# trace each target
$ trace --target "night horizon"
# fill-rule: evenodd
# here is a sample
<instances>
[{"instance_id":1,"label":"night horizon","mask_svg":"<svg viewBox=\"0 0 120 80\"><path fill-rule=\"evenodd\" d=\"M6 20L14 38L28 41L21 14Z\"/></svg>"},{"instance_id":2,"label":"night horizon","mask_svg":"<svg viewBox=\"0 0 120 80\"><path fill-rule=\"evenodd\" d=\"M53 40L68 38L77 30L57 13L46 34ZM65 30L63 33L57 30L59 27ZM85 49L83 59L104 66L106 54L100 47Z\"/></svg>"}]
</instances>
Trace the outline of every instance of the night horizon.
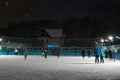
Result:
<instances>
[{"instance_id":1,"label":"night horizon","mask_svg":"<svg viewBox=\"0 0 120 80\"><path fill-rule=\"evenodd\" d=\"M86 0L82 1L78 0L73 0L75 1L69 0L70 1L58 0L59 1L53 0L52 1L46 0L41 0L27 1L29 0L23 1L6 0L4 1L0 1L1 11L0 11L1 13L0 18L1 16L0 22L0 26L3 28L8 26L9 24L9 22L14 23L20 23L26 21L31 21L31 22L36 20L49 19L54 19L59 20L63 18L64 19L68 19L72 17L75 18L83 17L84 16L88 16L99 17L105 19L103 18L109 19L111 17L119 17L120 15L119 16L120 11L119 10L120 8L119 3L120 5L119 0L105 0L107 1L101 0L90 0L92 1Z\"/></svg>"}]
</instances>

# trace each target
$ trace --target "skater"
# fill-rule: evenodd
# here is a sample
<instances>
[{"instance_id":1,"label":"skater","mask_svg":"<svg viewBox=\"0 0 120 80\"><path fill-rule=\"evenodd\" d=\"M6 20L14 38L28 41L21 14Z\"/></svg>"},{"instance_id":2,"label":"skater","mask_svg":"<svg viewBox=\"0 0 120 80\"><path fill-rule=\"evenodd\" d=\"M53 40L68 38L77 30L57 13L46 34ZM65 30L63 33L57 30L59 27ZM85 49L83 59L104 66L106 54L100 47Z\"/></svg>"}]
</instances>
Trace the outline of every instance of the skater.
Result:
<instances>
[{"instance_id":1,"label":"skater","mask_svg":"<svg viewBox=\"0 0 120 80\"><path fill-rule=\"evenodd\" d=\"M96 48L95 51L95 63L99 63L99 48Z\"/></svg>"},{"instance_id":2,"label":"skater","mask_svg":"<svg viewBox=\"0 0 120 80\"><path fill-rule=\"evenodd\" d=\"M91 49L88 49L88 58L90 58L91 54Z\"/></svg>"},{"instance_id":3,"label":"skater","mask_svg":"<svg viewBox=\"0 0 120 80\"><path fill-rule=\"evenodd\" d=\"M42 57L46 56L45 55L45 51L43 49L42 51Z\"/></svg>"},{"instance_id":4,"label":"skater","mask_svg":"<svg viewBox=\"0 0 120 80\"><path fill-rule=\"evenodd\" d=\"M81 53L82 53L82 57L85 58L85 50L83 49Z\"/></svg>"},{"instance_id":5,"label":"skater","mask_svg":"<svg viewBox=\"0 0 120 80\"><path fill-rule=\"evenodd\" d=\"M24 60L28 59L27 58L27 49L24 49Z\"/></svg>"},{"instance_id":6,"label":"skater","mask_svg":"<svg viewBox=\"0 0 120 80\"><path fill-rule=\"evenodd\" d=\"M44 55L46 59L47 57L47 50L45 49L44 53L46 54Z\"/></svg>"},{"instance_id":7,"label":"skater","mask_svg":"<svg viewBox=\"0 0 120 80\"><path fill-rule=\"evenodd\" d=\"M100 53L99 51L100 57L100 63L104 63L104 58L103 60L104 54L104 52L102 48L99 49Z\"/></svg>"},{"instance_id":8,"label":"skater","mask_svg":"<svg viewBox=\"0 0 120 80\"><path fill-rule=\"evenodd\" d=\"M18 50L15 48L15 55L19 54L18 53Z\"/></svg>"},{"instance_id":9,"label":"skater","mask_svg":"<svg viewBox=\"0 0 120 80\"><path fill-rule=\"evenodd\" d=\"M109 58L111 61L112 57L112 52L113 51L109 50Z\"/></svg>"},{"instance_id":10,"label":"skater","mask_svg":"<svg viewBox=\"0 0 120 80\"><path fill-rule=\"evenodd\" d=\"M109 52L109 50L107 49L105 49L105 58L108 58Z\"/></svg>"},{"instance_id":11,"label":"skater","mask_svg":"<svg viewBox=\"0 0 120 80\"><path fill-rule=\"evenodd\" d=\"M115 63L115 58L117 54L117 50L115 50L117 49L113 50L113 54L112 55Z\"/></svg>"},{"instance_id":12,"label":"skater","mask_svg":"<svg viewBox=\"0 0 120 80\"><path fill-rule=\"evenodd\" d=\"M60 53L60 49L57 49L57 55L59 59Z\"/></svg>"}]
</instances>

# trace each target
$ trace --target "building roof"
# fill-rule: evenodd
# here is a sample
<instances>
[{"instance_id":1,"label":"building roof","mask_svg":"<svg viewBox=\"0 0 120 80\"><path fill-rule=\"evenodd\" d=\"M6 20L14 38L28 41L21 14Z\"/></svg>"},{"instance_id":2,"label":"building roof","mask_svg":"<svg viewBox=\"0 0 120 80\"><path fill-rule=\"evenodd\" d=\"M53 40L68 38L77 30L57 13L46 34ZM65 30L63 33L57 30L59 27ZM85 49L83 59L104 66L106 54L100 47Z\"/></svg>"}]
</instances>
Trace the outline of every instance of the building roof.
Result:
<instances>
[{"instance_id":1,"label":"building roof","mask_svg":"<svg viewBox=\"0 0 120 80\"><path fill-rule=\"evenodd\" d=\"M63 37L63 30L61 29L42 29L38 35L38 37L57 37L58 38Z\"/></svg>"},{"instance_id":2,"label":"building roof","mask_svg":"<svg viewBox=\"0 0 120 80\"><path fill-rule=\"evenodd\" d=\"M38 35L37 37L51 37L46 31L45 29L42 29Z\"/></svg>"}]
</instances>

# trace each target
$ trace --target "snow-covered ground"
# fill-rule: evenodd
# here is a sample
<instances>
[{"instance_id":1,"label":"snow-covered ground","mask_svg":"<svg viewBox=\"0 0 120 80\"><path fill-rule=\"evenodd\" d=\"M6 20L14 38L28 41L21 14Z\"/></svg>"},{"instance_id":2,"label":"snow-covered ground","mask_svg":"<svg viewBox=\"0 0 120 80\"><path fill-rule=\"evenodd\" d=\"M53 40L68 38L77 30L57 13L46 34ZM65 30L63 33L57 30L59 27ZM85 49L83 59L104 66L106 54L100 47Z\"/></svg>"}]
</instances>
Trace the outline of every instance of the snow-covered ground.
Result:
<instances>
[{"instance_id":1,"label":"snow-covered ground","mask_svg":"<svg viewBox=\"0 0 120 80\"><path fill-rule=\"evenodd\" d=\"M108 59L106 59L104 64L101 63L97 64L94 63L94 57L88 58L87 56L84 60L82 57L68 56L70 57L64 56L60 56L62 57L58 58L55 56L48 56L48 57L46 60L44 57L38 56L28 56L27 61L26 59L25 61L23 56L13 56L0 55L0 80L113 80L120 79L120 61L118 60L115 61L117 62L112 61Z\"/></svg>"}]
</instances>

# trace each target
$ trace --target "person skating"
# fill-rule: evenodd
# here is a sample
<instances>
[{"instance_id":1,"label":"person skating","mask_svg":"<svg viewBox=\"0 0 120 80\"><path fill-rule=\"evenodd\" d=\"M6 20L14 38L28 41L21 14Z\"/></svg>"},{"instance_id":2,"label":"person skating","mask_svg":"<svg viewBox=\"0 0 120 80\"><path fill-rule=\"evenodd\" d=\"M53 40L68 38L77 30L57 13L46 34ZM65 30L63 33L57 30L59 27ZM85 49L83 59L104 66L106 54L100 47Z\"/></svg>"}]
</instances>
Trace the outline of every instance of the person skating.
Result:
<instances>
[{"instance_id":1,"label":"person skating","mask_svg":"<svg viewBox=\"0 0 120 80\"><path fill-rule=\"evenodd\" d=\"M104 54L104 52L102 48L99 49L100 53L99 51L100 57L100 63L104 63L104 58L103 60Z\"/></svg>"},{"instance_id":2,"label":"person skating","mask_svg":"<svg viewBox=\"0 0 120 80\"><path fill-rule=\"evenodd\" d=\"M115 58L117 54L117 50L115 50L117 49L113 50L113 55L112 53L113 57L115 63Z\"/></svg>"},{"instance_id":3,"label":"person skating","mask_svg":"<svg viewBox=\"0 0 120 80\"><path fill-rule=\"evenodd\" d=\"M91 54L91 49L88 49L88 58L90 58Z\"/></svg>"},{"instance_id":4,"label":"person skating","mask_svg":"<svg viewBox=\"0 0 120 80\"><path fill-rule=\"evenodd\" d=\"M108 58L109 56L109 50L107 49L105 49L105 58Z\"/></svg>"},{"instance_id":5,"label":"person skating","mask_svg":"<svg viewBox=\"0 0 120 80\"><path fill-rule=\"evenodd\" d=\"M85 58L85 50L83 48L82 50L81 54L82 52L82 57Z\"/></svg>"},{"instance_id":6,"label":"person skating","mask_svg":"<svg viewBox=\"0 0 120 80\"><path fill-rule=\"evenodd\" d=\"M47 57L47 50L45 49L44 53L46 54L44 55L46 59Z\"/></svg>"},{"instance_id":7,"label":"person skating","mask_svg":"<svg viewBox=\"0 0 120 80\"><path fill-rule=\"evenodd\" d=\"M42 50L42 57L46 56L45 55L45 52L43 48Z\"/></svg>"},{"instance_id":8,"label":"person skating","mask_svg":"<svg viewBox=\"0 0 120 80\"><path fill-rule=\"evenodd\" d=\"M112 52L109 48L109 59L112 60Z\"/></svg>"},{"instance_id":9,"label":"person skating","mask_svg":"<svg viewBox=\"0 0 120 80\"><path fill-rule=\"evenodd\" d=\"M99 63L99 48L96 48L95 51L95 63Z\"/></svg>"},{"instance_id":10,"label":"person skating","mask_svg":"<svg viewBox=\"0 0 120 80\"><path fill-rule=\"evenodd\" d=\"M23 51L24 55L24 60L28 59L27 58L27 49L24 49L24 53Z\"/></svg>"},{"instance_id":11,"label":"person skating","mask_svg":"<svg viewBox=\"0 0 120 80\"><path fill-rule=\"evenodd\" d=\"M57 49L57 55L59 59L60 53L60 49Z\"/></svg>"}]
</instances>

